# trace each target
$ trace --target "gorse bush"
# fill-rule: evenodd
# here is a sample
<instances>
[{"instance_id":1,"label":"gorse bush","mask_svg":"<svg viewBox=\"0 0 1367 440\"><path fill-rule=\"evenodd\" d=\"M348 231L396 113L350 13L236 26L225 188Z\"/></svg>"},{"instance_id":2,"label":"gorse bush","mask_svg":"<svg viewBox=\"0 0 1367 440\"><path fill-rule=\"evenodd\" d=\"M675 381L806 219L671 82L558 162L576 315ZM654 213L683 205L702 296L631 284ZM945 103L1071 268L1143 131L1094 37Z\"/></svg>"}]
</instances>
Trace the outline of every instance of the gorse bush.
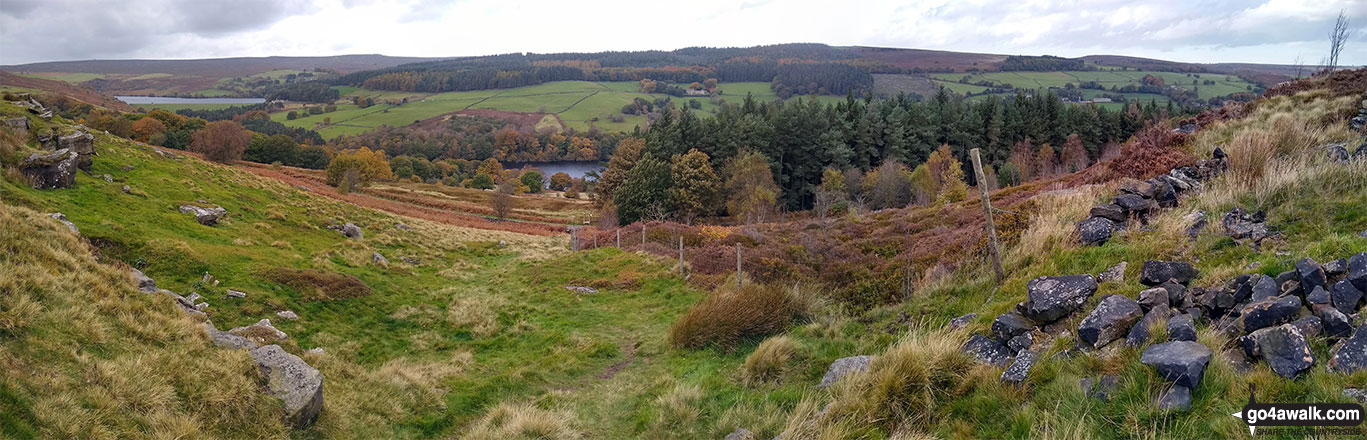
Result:
<instances>
[{"instance_id":1,"label":"gorse bush","mask_svg":"<svg viewBox=\"0 0 1367 440\"><path fill-rule=\"evenodd\" d=\"M780 289L756 284L746 284L738 291L732 283L724 283L707 297L691 308L677 320L671 329L669 337L671 344L677 347L696 348L713 345L729 350L746 340L766 336L780 331L802 313L801 304L794 295Z\"/></svg>"}]
</instances>

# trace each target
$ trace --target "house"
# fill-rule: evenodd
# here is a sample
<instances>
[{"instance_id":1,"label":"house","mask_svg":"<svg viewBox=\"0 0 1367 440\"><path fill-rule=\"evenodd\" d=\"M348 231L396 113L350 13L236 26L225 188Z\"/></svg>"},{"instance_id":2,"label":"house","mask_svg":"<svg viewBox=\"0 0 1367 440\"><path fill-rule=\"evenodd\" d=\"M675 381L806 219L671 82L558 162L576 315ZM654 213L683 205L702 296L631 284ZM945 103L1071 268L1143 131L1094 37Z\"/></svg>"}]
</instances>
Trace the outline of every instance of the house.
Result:
<instances>
[{"instance_id":1,"label":"house","mask_svg":"<svg viewBox=\"0 0 1367 440\"><path fill-rule=\"evenodd\" d=\"M706 90L702 89L686 89L686 95L691 96L706 96L710 93Z\"/></svg>"},{"instance_id":2,"label":"house","mask_svg":"<svg viewBox=\"0 0 1367 440\"><path fill-rule=\"evenodd\" d=\"M1093 103L1108 103L1113 102L1111 98L1098 97L1098 98L1091 99Z\"/></svg>"}]
</instances>

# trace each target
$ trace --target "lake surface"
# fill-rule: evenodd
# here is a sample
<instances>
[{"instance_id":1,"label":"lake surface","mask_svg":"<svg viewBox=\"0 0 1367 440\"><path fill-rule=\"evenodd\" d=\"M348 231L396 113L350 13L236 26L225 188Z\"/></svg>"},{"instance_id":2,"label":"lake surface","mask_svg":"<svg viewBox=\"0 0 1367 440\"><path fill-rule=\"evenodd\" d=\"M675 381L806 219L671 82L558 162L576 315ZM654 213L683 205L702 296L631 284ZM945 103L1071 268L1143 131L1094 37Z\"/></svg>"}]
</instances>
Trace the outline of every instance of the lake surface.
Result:
<instances>
[{"instance_id":1,"label":"lake surface","mask_svg":"<svg viewBox=\"0 0 1367 440\"><path fill-rule=\"evenodd\" d=\"M504 164L506 169L520 169L524 166L530 166L538 169L543 172L543 177L548 181L551 176L559 172L565 172L573 178L583 178L588 172L595 171L601 173L605 168L598 162L572 161L557 161L553 162L542 162L522 163L512 162Z\"/></svg>"},{"instance_id":2,"label":"lake surface","mask_svg":"<svg viewBox=\"0 0 1367 440\"><path fill-rule=\"evenodd\" d=\"M265 98L235 98L217 97L195 98L162 97L146 96L114 96L118 99L128 104L134 105L141 104L242 104L246 105L253 104L257 104L265 102Z\"/></svg>"}]
</instances>

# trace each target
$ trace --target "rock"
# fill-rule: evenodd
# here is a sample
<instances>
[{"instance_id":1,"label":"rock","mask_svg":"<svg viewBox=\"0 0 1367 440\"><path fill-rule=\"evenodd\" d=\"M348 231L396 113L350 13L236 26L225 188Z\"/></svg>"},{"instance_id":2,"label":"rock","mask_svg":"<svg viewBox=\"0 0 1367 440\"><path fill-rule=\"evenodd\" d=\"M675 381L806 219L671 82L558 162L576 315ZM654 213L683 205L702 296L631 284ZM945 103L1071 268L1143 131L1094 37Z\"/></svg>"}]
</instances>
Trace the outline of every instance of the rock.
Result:
<instances>
[{"instance_id":1,"label":"rock","mask_svg":"<svg viewBox=\"0 0 1367 440\"><path fill-rule=\"evenodd\" d=\"M94 136L83 130L79 130L70 134L57 137L57 148L69 149L79 155L78 162L78 166L80 170L90 171L93 161L93 157L96 153L94 145Z\"/></svg>"},{"instance_id":2,"label":"rock","mask_svg":"<svg viewBox=\"0 0 1367 440\"><path fill-rule=\"evenodd\" d=\"M377 265L388 266L390 262L384 256L377 252L372 252L372 262Z\"/></svg>"},{"instance_id":3,"label":"rock","mask_svg":"<svg viewBox=\"0 0 1367 440\"><path fill-rule=\"evenodd\" d=\"M1161 179L1155 179L1155 192L1153 200L1161 207L1170 208L1176 206L1178 201L1176 190L1167 182Z\"/></svg>"},{"instance_id":4,"label":"rock","mask_svg":"<svg viewBox=\"0 0 1367 440\"><path fill-rule=\"evenodd\" d=\"M1187 134L1191 134L1197 131L1199 127L1196 123L1185 123L1174 129L1173 128L1173 132L1178 133Z\"/></svg>"},{"instance_id":5,"label":"rock","mask_svg":"<svg viewBox=\"0 0 1367 440\"><path fill-rule=\"evenodd\" d=\"M1146 260L1141 270L1140 282L1148 286L1156 286L1171 280L1175 280L1179 283L1186 285L1200 274L1191 264L1183 262L1177 262L1157 260Z\"/></svg>"},{"instance_id":6,"label":"rock","mask_svg":"<svg viewBox=\"0 0 1367 440\"><path fill-rule=\"evenodd\" d=\"M1100 217L1090 217L1076 224L1077 226L1082 243L1086 245L1098 245L1103 244L1108 241L1116 230L1116 224L1110 220Z\"/></svg>"},{"instance_id":7,"label":"rock","mask_svg":"<svg viewBox=\"0 0 1367 440\"><path fill-rule=\"evenodd\" d=\"M237 290L227 289L226 292L229 297L238 298L244 298L248 295L244 292L238 291Z\"/></svg>"},{"instance_id":8,"label":"rock","mask_svg":"<svg viewBox=\"0 0 1367 440\"><path fill-rule=\"evenodd\" d=\"M1213 354L1211 350L1202 344L1191 341L1174 341L1152 345L1145 350L1141 357L1141 362L1155 368L1161 376L1180 385L1191 387L1197 386L1202 378L1204 370Z\"/></svg>"},{"instance_id":9,"label":"rock","mask_svg":"<svg viewBox=\"0 0 1367 440\"><path fill-rule=\"evenodd\" d=\"M78 154L68 149L61 149L47 154L35 153L20 163L20 171L34 189L44 189L69 188L74 184Z\"/></svg>"},{"instance_id":10,"label":"rock","mask_svg":"<svg viewBox=\"0 0 1367 440\"><path fill-rule=\"evenodd\" d=\"M1038 359L1038 355L1034 352L1029 350L1022 350L1011 364L1001 375L1001 381L1009 384L1018 386L1022 384L1026 379L1030 370Z\"/></svg>"},{"instance_id":11,"label":"rock","mask_svg":"<svg viewBox=\"0 0 1367 440\"><path fill-rule=\"evenodd\" d=\"M1010 339L1006 344L1007 348L1012 352L1017 353L1032 347L1034 342L1033 332L1026 332Z\"/></svg>"},{"instance_id":12,"label":"rock","mask_svg":"<svg viewBox=\"0 0 1367 440\"><path fill-rule=\"evenodd\" d=\"M124 185L121 187L121 191L126 194L131 194L131 187L128 185Z\"/></svg>"},{"instance_id":13,"label":"rock","mask_svg":"<svg viewBox=\"0 0 1367 440\"><path fill-rule=\"evenodd\" d=\"M1165 288L1156 287L1140 291L1137 302L1147 311L1161 304L1166 305L1169 303L1168 292Z\"/></svg>"},{"instance_id":14,"label":"rock","mask_svg":"<svg viewBox=\"0 0 1367 440\"><path fill-rule=\"evenodd\" d=\"M178 207L180 212L194 215L197 221L201 224L207 226L211 226L215 224L228 213L223 207L215 206L208 208L189 204Z\"/></svg>"},{"instance_id":15,"label":"rock","mask_svg":"<svg viewBox=\"0 0 1367 440\"><path fill-rule=\"evenodd\" d=\"M1251 304L1241 311L1240 320L1244 333L1250 333L1257 330L1290 322L1298 316L1302 306L1300 298L1293 296L1288 296L1265 300Z\"/></svg>"},{"instance_id":16,"label":"rock","mask_svg":"<svg viewBox=\"0 0 1367 440\"><path fill-rule=\"evenodd\" d=\"M1128 263L1125 261L1120 261L1120 262L1104 271L1097 277L1099 282L1123 282Z\"/></svg>"},{"instance_id":17,"label":"rock","mask_svg":"<svg viewBox=\"0 0 1367 440\"><path fill-rule=\"evenodd\" d=\"M1223 160L1227 158L1227 154L1219 147L1216 147L1213 152L1212 155L1213 158L1219 160Z\"/></svg>"},{"instance_id":18,"label":"rock","mask_svg":"<svg viewBox=\"0 0 1367 440\"><path fill-rule=\"evenodd\" d=\"M121 168L121 169L126 172L127 171L131 171L136 168L132 165L126 165Z\"/></svg>"},{"instance_id":19,"label":"rock","mask_svg":"<svg viewBox=\"0 0 1367 440\"><path fill-rule=\"evenodd\" d=\"M1332 277L1337 277L1341 276L1347 272L1347 259L1343 258L1340 258L1323 264L1322 268L1327 276Z\"/></svg>"},{"instance_id":20,"label":"rock","mask_svg":"<svg viewBox=\"0 0 1367 440\"><path fill-rule=\"evenodd\" d=\"M236 335L241 336L258 343L274 342L272 341L287 339L288 335L272 326L271 322L267 319L263 319L249 326L237 327L230 330L228 332Z\"/></svg>"},{"instance_id":21,"label":"rock","mask_svg":"<svg viewBox=\"0 0 1367 440\"><path fill-rule=\"evenodd\" d=\"M321 355L324 353L324 349L321 347L314 347L316 348L312 348L305 351L306 354L317 355Z\"/></svg>"},{"instance_id":22,"label":"rock","mask_svg":"<svg viewBox=\"0 0 1367 440\"><path fill-rule=\"evenodd\" d=\"M409 226L405 224L400 223L393 226L398 229L408 231L413 229Z\"/></svg>"},{"instance_id":23,"label":"rock","mask_svg":"<svg viewBox=\"0 0 1367 440\"><path fill-rule=\"evenodd\" d=\"M1149 340L1151 328L1159 322L1168 318L1170 314L1170 310L1166 303L1161 303L1149 310L1140 321L1133 325L1126 337L1126 345L1136 347L1141 346Z\"/></svg>"},{"instance_id":24,"label":"rock","mask_svg":"<svg viewBox=\"0 0 1367 440\"><path fill-rule=\"evenodd\" d=\"M753 433L743 428L737 428L732 432L725 436L723 440L755 440Z\"/></svg>"},{"instance_id":25,"label":"rock","mask_svg":"<svg viewBox=\"0 0 1367 440\"><path fill-rule=\"evenodd\" d=\"M79 234L80 232L76 225L72 222L68 220L66 216L63 213L58 212L54 213L46 214L50 217L60 222L66 226L70 231L74 233Z\"/></svg>"},{"instance_id":26,"label":"rock","mask_svg":"<svg viewBox=\"0 0 1367 440\"><path fill-rule=\"evenodd\" d=\"M1249 340L1254 346L1252 356L1264 358L1275 373L1286 378L1294 378L1310 368L1314 363L1314 359L1306 340L1297 327L1289 324L1262 329L1248 335L1240 340L1247 352L1249 347Z\"/></svg>"},{"instance_id":27,"label":"rock","mask_svg":"<svg viewBox=\"0 0 1367 440\"><path fill-rule=\"evenodd\" d=\"M277 345L268 345L250 350L250 354L257 364L258 370L266 380L268 392L284 401L286 422L296 428L307 427L315 421L323 406L323 377L317 369L313 368L298 357L286 352Z\"/></svg>"},{"instance_id":28,"label":"rock","mask_svg":"<svg viewBox=\"0 0 1367 440\"><path fill-rule=\"evenodd\" d=\"M966 326L973 320L977 318L977 313L969 313L958 317L951 320L948 327L952 330L956 330L962 328Z\"/></svg>"},{"instance_id":29,"label":"rock","mask_svg":"<svg viewBox=\"0 0 1367 440\"><path fill-rule=\"evenodd\" d=\"M1330 370L1345 374L1350 374L1360 370L1367 369L1367 325L1357 327L1351 337L1334 349L1329 364Z\"/></svg>"},{"instance_id":30,"label":"rock","mask_svg":"<svg viewBox=\"0 0 1367 440\"><path fill-rule=\"evenodd\" d=\"M596 289L590 287L580 286L565 286L565 289L574 292L578 294L594 294L598 293Z\"/></svg>"},{"instance_id":31,"label":"rock","mask_svg":"<svg viewBox=\"0 0 1367 440\"><path fill-rule=\"evenodd\" d=\"M823 377L818 385L819 388L825 388L835 383L840 379L850 374L867 371L873 357L866 355L839 358L831 363Z\"/></svg>"},{"instance_id":32,"label":"rock","mask_svg":"<svg viewBox=\"0 0 1367 440\"><path fill-rule=\"evenodd\" d=\"M1125 210L1118 205L1112 203L1110 204L1102 204L1093 206L1089 212L1091 217L1099 217L1107 219L1117 223L1123 223L1127 221L1128 217L1125 212Z\"/></svg>"},{"instance_id":33,"label":"rock","mask_svg":"<svg viewBox=\"0 0 1367 440\"><path fill-rule=\"evenodd\" d=\"M1132 215L1143 216L1150 210L1156 208L1157 204L1153 200L1129 193L1119 195L1113 199L1113 203L1119 206Z\"/></svg>"},{"instance_id":34,"label":"rock","mask_svg":"<svg viewBox=\"0 0 1367 440\"><path fill-rule=\"evenodd\" d=\"M1132 326L1143 317L1143 313L1138 302L1122 295L1111 295L1102 299L1094 310L1081 323L1078 329L1079 338L1095 348L1099 348L1127 334Z\"/></svg>"},{"instance_id":35,"label":"rock","mask_svg":"<svg viewBox=\"0 0 1367 440\"><path fill-rule=\"evenodd\" d=\"M1094 278L1089 274L1052 277L1040 277L1027 282L1028 298L1021 313L1037 323L1049 323L1065 316L1080 308L1096 291L1098 286Z\"/></svg>"},{"instance_id":36,"label":"rock","mask_svg":"<svg viewBox=\"0 0 1367 440\"><path fill-rule=\"evenodd\" d=\"M1013 355L1007 347L1001 343L989 338L979 335L973 335L965 344L961 349L966 353L974 357L978 362L996 366L1005 366L1010 360Z\"/></svg>"},{"instance_id":37,"label":"rock","mask_svg":"<svg viewBox=\"0 0 1367 440\"><path fill-rule=\"evenodd\" d=\"M1353 330L1352 325L1346 315L1329 305L1325 304L1312 305L1312 313L1321 319L1322 327L1325 335L1333 337L1346 336Z\"/></svg>"},{"instance_id":38,"label":"rock","mask_svg":"<svg viewBox=\"0 0 1367 440\"><path fill-rule=\"evenodd\" d=\"M4 120L4 125L16 130L16 131L27 132L30 128L29 120L24 117L18 117L14 118L8 118Z\"/></svg>"},{"instance_id":39,"label":"rock","mask_svg":"<svg viewBox=\"0 0 1367 440\"><path fill-rule=\"evenodd\" d=\"M1189 238L1194 239L1200 234L1209 223L1206 217L1206 213L1203 211L1196 211L1183 217L1184 224L1188 225L1186 230L1186 234Z\"/></svg>"},{"instance_id":40,"label":"rock","mask_svg":"<svg viewBox=\"0 0 1367 440\"><path fill-rule=\"evenodd\" d=\"M1167 329L1169 341L1196 341L1196 334L1194 318L1191 314L1183 314L1169 319L1167 323Z\"/></svg>"},{"instance_id":41,"label":"rock","mask_svg":"<svg viewBox=\"0 0 1367 440\"><path fill-rule=\"evenodd\" d=\"M1348 259L1346 279L1350 281L1354 287L1361 291L1367 292L1367 252L1363 252L1352 256Z\"/></svg>"},{"instance_id":42,"label":"rock","mask_svg":"<svg viewBox=\"0 0 1367 440\"><path fill-rule=\"evenodd\" d=\"M1332 300L1328 292L1322 288L1318 287L1306 295L1306 301L1309 305L1324 304L1331 304Z\"/></svg>"},{"instance_id":43,"label":"rock","mask_svg":"<svg viewBox=\"0 0 1367 440\"><path fill-rule=\"evenodd\" d=\"M306 192L312 192L312 191L309 187L302 185L295 185L296 188Z\"/></svg>"},{"instance_id":44,"label":"rock","mask_svg":"<svg viewBox=\"0 0 1367 440\"><path fill-rule=\"evenodd\" d=\"M1156 404L1157 408L1161 411L1173 411L1186 412L1190 410L1192 402L1191 391L1189 387L1178 384L1175 384L1163 392L1158 398Z\"/></svg>"},{"instance_id":45,"label":"rock","mask_svg":"<svg viewBox=\"0 0 1367 440\"><path fill-rule=\"evenodd\" d=\"M1265 223L1265 215L1260 211L1250 214L1244 212L1240 207L1235 207L1223 216L1222 223L1227 235L1236 240L1249 240L1256 244L1268 236L1269 232Z\"/></svg>"},{"instance_id":46,"label":"rock","mask_svg":"<svg viewBox=\"0 0 1367 440\"><path fill-rule=\"evenodd\" d=\"M1327 278L1320 264L1311 258L1303 258L1295 263L1296 269L1302 289L1307 292L1312 290L1316 287L1327 287Z\"/></svg>"},{"instance_id":47,"label":"rock","mask_svg":"<svg viewBox=\"0 0 1367 440\"><path fill-rule=\"evenodd\" d=\"M1175 308L1180 308L1184 307L1188 301L1187 298L1187 289L1183 285L1170 282L1165 282L1160 287L1166 291L1169 305Z\"/></svg>"},{"instance_id":48,"label":"rock","mask_svg":"<svg viewBox=\"0 0 1367 440\"><path fill-rule=\"evenodd\" d=\"M1110 395L1116 388L1118 381L1118 376L1109 374L1101 376L1098 380L1090 378L1081 378L1080 383L1083 393L1089 397L1104 401L1109 401Z\"/></svg>"},{"instance_id":49,"label":"rock","mask_svg":"<svg viewBox=\"0 0 1367 440\"><path fill-rule=\"evenodd\" d=\"M141 271L135 268L130 267L129 270L132 277L139 291L146 293L153 293L158 290L154 280L147 276Z\"/></svg>"},{"instance_id":50,"label":"rock","mask_svg":"<svg viewBox=\"0 0 1367 440\"><path fill-rule=\"evenodd\" d=\"M1122 192L1138 196L1142 198L1153 198L1155 188L1151 183L1127 177L1122 179L1120 182L1119 188Z\"/></svg>"},{"instance_id":51,"label":"rock","mask_svg":"<svg viewBox=\"0 0 1367 440\"><path fill-rule=\"evenodd\" d=\"M501 247L507 247L508 245L508 243L504 240L500 240L498 246Z\"/></svg>"},{"instance_id":52,"label":"rock","mask_svg":"<svg viewBox=\"0 0 1367 440\"><path fill-rule=\"evenodd\" d=\"M299 316L295 312L288 310L280 311L276 313L278 317L289 320L298 320Z\"/></svg>"},{"instance_id":53,"label":"rock","mask_svg":"<svg viewBox=\"0 0 1367 440\"><path fill-rule=\"evenodd\" d=\"M1000 315L995 318L991 326L992 335L1000 341L1008 341L1022 334L1029 333L1035 327L1035 323L1016 312L1009 312Z\"/></svg>"},{"instance_id":54,"label":"rock","mask_svg":"<svg viewBox=\"0 0 1367 440\"><path fill-rule=\"evenodd\" d=\"M1237 303L1229 292L1224 289L1207 289L1203 294L1196 297L1196 304L1212 316L1222 316Z\"/></svg>"},{"instance_id":55,"label":"rock","mask_svg":"<svg viewBox=\"0 0 1367 440\"><path fill-rule=\"evenodd\" d=\"M1293 280L1289 280L1282 284L1279 289L1282 296L1288 295L1303 296L1304 292L1299 281Z\"/></svg>"},{"instance_id":56,"label":"rock","mask_svg":"<svg viewBox=\"0 0 1367 440\"><path fill-rule=\"evenodd\" d=\"M1330 286L1330 294L1331 302L1336 309L1345 314L1352 314L1357 312L1360 302L1363 298L1364 294L1346 280L1341 280ZM1319 292L1324 290L1319 287L1315 287Z\"/></svg>"},{"instance_id":57,"label":"rock","mask_svg":"<svg viewBox=\"0 0 1367 440\"><path fill-rule=\"evenodd\" d=\"M253 349L258 347L258 344L240 336L227 332L220 331L213 326L212 322L206 321L204 324L205 331L214 345L221 348L234 349Z\"/></svg>"},{"instance_id":58,"label":"rock","mask_svg":"<svg viewBox=\"0 0 1367 440\"><path fill-rule=\"evenodd\" d=\"M1360 404L1367 404L1367 390L1355 388L1345 388L1342 393L1347 397L1352 398Z\"/></svg>"},{"instance_id":59,"label":"rock","mask_svg":"<svg viewBox=\"0 0 1367 440\"><path fill-rule=\"evenodd\" d=\"M1322 321L1318 316L1311 315L1302 318L1290 324L1298 329L1305 338L1312 338L1320 336L1323 332L1323 326Z\"/></svg>"},{"instance_id":60,"label":"rock","mask_svg":"<svg viewBox=\"0 0 1367 440\"><path fill-rule=\"evenodd\" d=\"M201 299L202 297L199 293L195 292L192 292L191 295L187 296L186 299L187 300L193 303Z\"/></svg>"},{"instance_id":61,"label":"rock","mask_svg":"<svg viewBox=\"0 0 1367 440\"><path fill-rule=\"evenodd\" d=\"M413 256L401 256L400 259L406 263L412 265L419 265L422 263L421 259Z\"/></svg>"},{"instance_id":62,"label":"rock","mask_svg":"<svg viewBox=\"0 0 1367 440\"><path fill-rule=\"evenodd\" d=\"M1339 162L1348 162L1350 159L1350 154L1347 149L1348 142L1341 142L1339 143L1332 143L1321 147L1324 149L1329 160Z\"/></svg>"},{"instance_id":63,"label":"rock","mask_svg":"<svg viewBox=\"0 0 1367 440\"><path fill-rule=\"evenodd\" d=\"M346 223L343 227L342 231L344 235L350 238L359 240L363 238L363 232L361 228L351 223Z\"/></svg>"},{"instance_id":64,"label":"rock","mask_svg":"<svg viewBox=\"0 0 1367 440\"><path fill-rule=\"evenodd\" d=\"M1258 275L1258 279L1252 283L1250 299L1255 302L1267 300L1278 296L1280 292L1279 286L1273 278L1262 275Z\"/></svg>"}]
</instances>

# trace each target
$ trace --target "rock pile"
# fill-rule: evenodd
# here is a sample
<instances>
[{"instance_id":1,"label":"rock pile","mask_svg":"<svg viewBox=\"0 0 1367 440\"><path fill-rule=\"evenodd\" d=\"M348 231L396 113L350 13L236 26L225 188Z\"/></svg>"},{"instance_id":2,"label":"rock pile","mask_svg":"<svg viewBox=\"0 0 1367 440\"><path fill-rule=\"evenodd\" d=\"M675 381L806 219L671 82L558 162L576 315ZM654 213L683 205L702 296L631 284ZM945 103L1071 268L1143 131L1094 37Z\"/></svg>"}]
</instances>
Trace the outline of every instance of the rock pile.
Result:
<instances>
[{"instance_id":1,"label":"rock pile","mask_svg":"<svg viewBox=\"0 0 1367 440\"><path fill-rule=\"evenodd\" d=\"M1266 222L1266 215L1265 211L1245 212L1242 208L1236 207L1225 214L1221 222L1227 235L1237 242L1246 243L1256 250L1263 240L1270 235Z\"/></svg>"},{"instance_id":2,"label":"rock pile","mask_svg":"<svg viewBox=\"0 0 1367 440\"><path fill-rule=\"evenodd\" d=\"M1226 157L1223 151L1217 148L1213 159L1199 161L1193 166L1174 168L1168 173L1143 181L1127 178L1120 182L1121 193L1109 203L1093 206L1089 212L1089 217L1076 224L1083 244L1094 245L1104 244L1117 232L1124 229L1135 219L1141 224L1147 224L1148 218L1159 208L1170 208L1176 206L1180 195L1201 188L1202 182L1221 173L1227 168Z\"/></svg>"}]
</instances>

